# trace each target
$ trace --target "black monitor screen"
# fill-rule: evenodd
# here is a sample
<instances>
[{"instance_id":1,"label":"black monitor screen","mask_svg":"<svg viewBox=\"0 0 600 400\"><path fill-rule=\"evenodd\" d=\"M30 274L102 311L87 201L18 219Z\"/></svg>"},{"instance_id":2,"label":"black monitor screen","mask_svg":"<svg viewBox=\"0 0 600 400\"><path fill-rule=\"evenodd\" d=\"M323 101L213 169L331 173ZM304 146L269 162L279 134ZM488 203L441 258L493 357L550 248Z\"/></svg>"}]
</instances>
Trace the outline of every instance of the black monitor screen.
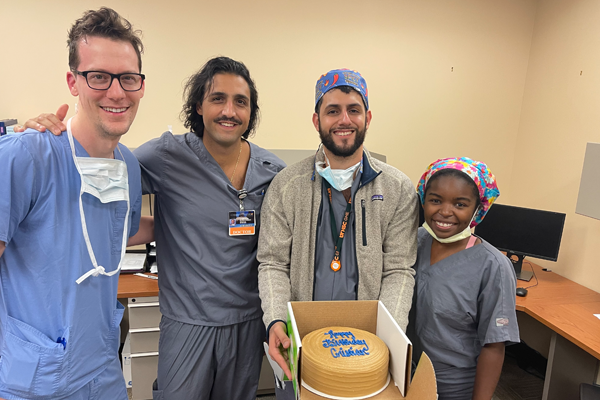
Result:
<instances>
[{"instance_id":1,"label":"black monitor screen","mask_svg":"<svg viewBox=\"0 0 600 400\"><path fill-rule=\"evenodd\" d=\"M490 209L484 219L475 229L475 234L481 237L500 250L517 254L553 261L557 261L566 214L518 207L499 204L494 204Z\"/></svg>"}]
</instances>

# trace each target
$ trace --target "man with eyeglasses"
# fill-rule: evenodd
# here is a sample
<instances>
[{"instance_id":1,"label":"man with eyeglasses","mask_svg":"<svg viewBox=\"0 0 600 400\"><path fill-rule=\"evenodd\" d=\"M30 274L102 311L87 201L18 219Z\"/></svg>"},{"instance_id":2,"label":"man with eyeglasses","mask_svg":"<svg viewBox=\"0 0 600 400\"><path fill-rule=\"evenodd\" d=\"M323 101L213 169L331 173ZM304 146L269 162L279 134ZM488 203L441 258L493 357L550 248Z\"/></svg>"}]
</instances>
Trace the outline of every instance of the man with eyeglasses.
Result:
<instances>
[{"instance_id":1,"label":"man with eyeglasses","mask_svg":"<svg viewBox=\"0 0 600 400\"><path fill-rule=\"evenodd\" d=\"M118 80L123 90L129 92L136 92L141 90L144 82L145 76L144 74L133 73L113 74L101 71L72 71L77 75L83 76L91 89L98 90L108 90L112 84L114 79Z\"/></svg>"},{"instance_id":2,"label":"man with eyeglasses","mask_svg":"<svg viewBox=\"0 0 600 400\"><path fill-rule=\"evenodd\" d=\"M118 141L130 128L144 93L144 77L141 73L142 42L128 22L111 9L102 8L96 11L88 11L70 28L68 41L70 70L67 74L67 84L72 95L78 97L78 112L67 124L66 132L60 136L32 131L0 137L0 287L0 398L13 399L47 398L58 399L128 399L118 357L119 327L124 308L117 302L118 274L126 245L145 242L140 225L141 190L139 165L136 158Z\"/></svg>"}]
</instances>

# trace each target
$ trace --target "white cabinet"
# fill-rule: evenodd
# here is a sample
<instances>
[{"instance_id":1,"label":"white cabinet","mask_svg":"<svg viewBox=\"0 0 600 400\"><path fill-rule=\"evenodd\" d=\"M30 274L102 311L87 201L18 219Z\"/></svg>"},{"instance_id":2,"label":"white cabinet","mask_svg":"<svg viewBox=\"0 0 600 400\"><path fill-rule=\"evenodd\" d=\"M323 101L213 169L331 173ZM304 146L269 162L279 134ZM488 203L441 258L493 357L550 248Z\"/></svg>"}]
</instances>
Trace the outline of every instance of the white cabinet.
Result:
<instances>
[{"instance_id":1,"label":"white cabinet","mask_svg":"<svg viewBox=\"0 0 600 400\"><path fill-rule=\"evenodd\" d=\"M133 400L152 399L152 385L157 376L158 354L159 325L161 317L159 306L158 297L138 297L136 298L129 298L127 305L129 324L129 334L131 357L131 366L132 396Z\"/></svg>"},{"instance_id":2,"label":"white cabinet","mask_svg":"<svg viewBox=\"0 0 600 400\"><path fill-rule=\"evenodd\" d=\"M157 376L158 354L158 345L160 332L159 325L161 318L158 297L136 297L127 299L127 309L122 326L128 337L127 349L131 356L123 366L126 380L131 382L132 400L143 400L152 399L152 385ZM274 394L274 380L272 370L265 357L263 361L259 383L258 394Z\"/></svg>"}]
</instances>

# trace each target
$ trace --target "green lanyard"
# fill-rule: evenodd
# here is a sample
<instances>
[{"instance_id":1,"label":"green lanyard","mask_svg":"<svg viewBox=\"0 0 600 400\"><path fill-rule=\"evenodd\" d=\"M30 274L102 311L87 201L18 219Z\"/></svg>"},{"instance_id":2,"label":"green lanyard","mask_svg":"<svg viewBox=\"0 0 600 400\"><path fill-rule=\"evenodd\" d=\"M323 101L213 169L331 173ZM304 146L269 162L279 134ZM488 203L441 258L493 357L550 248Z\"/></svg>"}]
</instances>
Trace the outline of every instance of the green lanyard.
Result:
<instances>
[{"instance_id":1,"label":"green lanyard","mask_svg":"<svg viewBox=\"0 0 600 400\"><path fill-rule=\"evenodd\" d=\"M341 262L340 258L343 241L347 227L350 213L351 213L351 208L352 198L349 199L346 208L341 227L339 234L337 233L336 228L337 224L335 219L332 201L332 187L325 179L324 182L327 190L330 207L330 220L332 237L335 244L333 259L330 266L335 273L341 269Z\"/></svg>"}]
</instances>

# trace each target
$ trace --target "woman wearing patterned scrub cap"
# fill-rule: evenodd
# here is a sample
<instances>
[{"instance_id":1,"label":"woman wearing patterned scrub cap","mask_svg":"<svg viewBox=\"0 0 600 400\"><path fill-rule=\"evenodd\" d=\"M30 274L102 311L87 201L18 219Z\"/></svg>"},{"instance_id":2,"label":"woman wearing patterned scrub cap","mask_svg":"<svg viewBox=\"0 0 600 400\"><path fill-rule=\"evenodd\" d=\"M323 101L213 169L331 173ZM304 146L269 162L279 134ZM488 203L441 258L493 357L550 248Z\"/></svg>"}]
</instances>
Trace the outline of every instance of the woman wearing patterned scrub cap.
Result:
<instances>
[{"instance_id":1,"label":"woman wearing patterned scrub cap","mask_svg":"<svg viewBox=\"0 0 600 400\"><path fill-rule=\"evenodd\" d=\"M420 179L417 190L425 214L425 222L418 232L418 256L414 268L416 272L415 290L409 324L409 335L415 346L416 360L423 350L432 360L435 370L440 400L461 399L491 399L499 378L504 358L505 344L520 341L516 318L515 303L516 276L509 259L484 240L471 234L471 228L480 223L499 194L495 177L484 163L463 157L441 159L431 164Z\"/></svg>"}]
</instances>

